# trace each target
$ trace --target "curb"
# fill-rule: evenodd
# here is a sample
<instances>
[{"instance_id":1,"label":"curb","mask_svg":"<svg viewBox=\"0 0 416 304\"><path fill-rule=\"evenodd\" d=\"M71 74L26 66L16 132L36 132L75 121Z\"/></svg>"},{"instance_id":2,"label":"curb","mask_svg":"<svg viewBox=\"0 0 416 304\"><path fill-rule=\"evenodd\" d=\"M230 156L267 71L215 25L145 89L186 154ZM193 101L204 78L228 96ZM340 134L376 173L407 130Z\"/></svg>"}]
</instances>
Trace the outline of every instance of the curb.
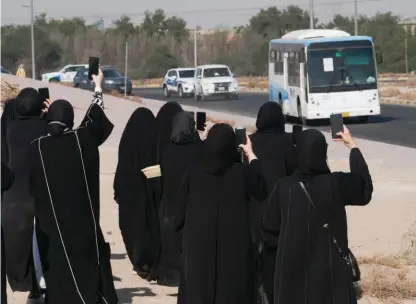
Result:
<instances>
[{"instance_id":1,"label":"curb","mask_svg":"<svg viewBox=\"0 0 416 304\"><path fill-rule=\"evenodd\" d=\"M383 99L379 101L381 102L379 103L386 104L399 105L416 106L416 101L410 100L389 100Z\"/></svg>"}]
</instances>

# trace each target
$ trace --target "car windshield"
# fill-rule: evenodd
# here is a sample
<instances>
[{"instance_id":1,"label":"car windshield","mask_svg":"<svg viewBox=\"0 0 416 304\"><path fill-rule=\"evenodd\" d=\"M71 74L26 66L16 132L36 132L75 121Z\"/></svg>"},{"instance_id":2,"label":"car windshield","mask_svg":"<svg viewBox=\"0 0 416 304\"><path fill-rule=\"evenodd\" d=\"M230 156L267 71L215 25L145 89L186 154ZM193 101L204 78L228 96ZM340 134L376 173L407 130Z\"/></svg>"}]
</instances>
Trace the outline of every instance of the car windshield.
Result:
<instances>
[{"instance_id":1,"label":"car windshield","mask_svg":"<svg viewBox=\"0 0 416 304\"><path fill-rule=\"evenodd\" d=\"M122 76L120 72L119 72L115 69L105 69L104 71L103 69L103 74L104 78L123 77Z\"/></svg>"},{"instance_id":2,"label":"car windshield","mask_svg":"<svg viewBox=\"0 0 416 304\"><path fill-rule=\"evenodd\" d=\"M178 72L180 73L179 74L180 78L193 78L195 73L195 70L182 70Z\"/></svg>"},{"instance_id":3,"label":"car windshield","mask_svg":"<svg viewBox=\"0 0 416 304\"><path fill-rule=\"evenodd\" d=\"M308 71L310 91L315 93L329 91L333 92L368 89L375 89L377 85L377 81L375 64L373 51L373 47L358 47L354 48L332 49L321 49L308 51Z\"/></svg>"},{"instance_id":4,"label":"car windshield","mask_svg":"<svg viewBox=\"0 0 416 304\"><path fill-rule=\"evenodd\" d=\"M229 77L231 76L228 68L224 67L220 68L210 68L204 69L204 78L221 77Z\"/></svg>"}]
</instances>

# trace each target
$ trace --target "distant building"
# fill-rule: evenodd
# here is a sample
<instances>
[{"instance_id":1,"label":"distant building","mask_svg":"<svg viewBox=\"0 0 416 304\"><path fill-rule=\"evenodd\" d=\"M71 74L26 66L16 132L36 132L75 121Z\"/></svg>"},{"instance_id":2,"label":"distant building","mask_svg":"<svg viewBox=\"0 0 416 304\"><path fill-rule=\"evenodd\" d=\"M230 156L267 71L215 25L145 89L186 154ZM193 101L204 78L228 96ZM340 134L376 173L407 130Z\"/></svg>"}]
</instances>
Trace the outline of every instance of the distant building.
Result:
<instances>
[{"instance_id":1,"label":"distant building","mask_svg":"<svg viewBox=\"0 0 416 304\"><path fill-rule=\"evenodd\" d=\"M416 17L412 17L400 21L399 23L404 29L409 36L416 36Z\"/></svg>"}]
</instances>

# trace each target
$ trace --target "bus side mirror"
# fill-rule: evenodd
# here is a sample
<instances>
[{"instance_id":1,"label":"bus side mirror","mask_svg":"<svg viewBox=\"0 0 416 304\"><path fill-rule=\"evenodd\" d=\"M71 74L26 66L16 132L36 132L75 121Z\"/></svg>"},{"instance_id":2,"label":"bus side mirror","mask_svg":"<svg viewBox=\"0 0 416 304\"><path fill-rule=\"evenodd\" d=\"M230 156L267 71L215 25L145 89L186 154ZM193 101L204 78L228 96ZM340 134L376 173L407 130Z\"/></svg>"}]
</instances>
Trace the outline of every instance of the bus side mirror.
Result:
<instances>
[{"instance_id":1,"label":"bus side mirror","mask_svg":"<svg viewBox=\"0 0 416 304\"><path fill-rule=\"evenodd\" d=\"M382 64L383 62L383 56L381 52L377 53L376 54L376 60L378 64Z\"/></svg>"}]
</instances>

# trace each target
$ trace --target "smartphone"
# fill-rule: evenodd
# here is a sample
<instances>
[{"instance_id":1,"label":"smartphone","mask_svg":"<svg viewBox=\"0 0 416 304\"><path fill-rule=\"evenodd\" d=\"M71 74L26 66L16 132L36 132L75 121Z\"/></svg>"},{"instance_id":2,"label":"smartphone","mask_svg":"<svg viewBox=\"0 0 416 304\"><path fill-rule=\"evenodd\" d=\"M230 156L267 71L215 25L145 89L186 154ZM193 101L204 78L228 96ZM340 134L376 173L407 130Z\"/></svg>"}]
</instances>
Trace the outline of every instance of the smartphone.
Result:
<instances>
[{"instance_id":1,"label":"smartphone","mask_svg":"<svg viewBox=\"0 0 416 304\"><path fill-rule=\"evenodd\" d=\"M235 128L236 142L238 148L240 145L245 145L247 142L246 133L246 129L244 128Z\"/></svg>"},{"instance_id":2,"label":"smartphone","mask_svg":"<svg viewBox=\"0 0 416 304\"><path fill-rule=\"evenodd\" d=\"M206 130L205 129L206 119L206 112L197 112L196 115L196 124L197 130L202 131Z\"/></svg>"},{"instance_id":3,"label":"smartphone","mask_svg":"<svg viewBox=\"0 0 416 304\"><path fill-rule=\"evenodd\" d=\"M99 69L99 58L97 57L91 57L90 55L89 59L88 76L88 77L91 81L92 77L92 75L98 75Z\"/></svg>"},{"instance_id":4,"label":"smartphone","mask_svg":"<svg viewBox=\"0 0 416 304\"><path fill-rule=\"evenodd\" d=\"M39 88L38 91L40 99L42 102L46 100L46 99L50 99L49 90L50 89L46 87L44 88Z\"/></svg>"},{"instance_id":5,"label":"smartphone","mask_svg":"<svg viewBox=\"0 0 416 304\"><path fill-rule=\"evenodd\" d=\"M330 117L330 121L332 137L334 139L340 138L340 136L336 135L338 133L343 131L343 119L342 114L332 114Z\"/></svg>"},{"instance_id":6,"label":"smartphone","mask_svg":"<svg viewBox=\"0 0 416 304\"><path fill-rule=\"evenodd\" d=\"M292 132L292 136L293 144L296 145L296 141L298 137L303 130L303 127L299 125L293 125Z\"/></svg>"}]
</instances>

